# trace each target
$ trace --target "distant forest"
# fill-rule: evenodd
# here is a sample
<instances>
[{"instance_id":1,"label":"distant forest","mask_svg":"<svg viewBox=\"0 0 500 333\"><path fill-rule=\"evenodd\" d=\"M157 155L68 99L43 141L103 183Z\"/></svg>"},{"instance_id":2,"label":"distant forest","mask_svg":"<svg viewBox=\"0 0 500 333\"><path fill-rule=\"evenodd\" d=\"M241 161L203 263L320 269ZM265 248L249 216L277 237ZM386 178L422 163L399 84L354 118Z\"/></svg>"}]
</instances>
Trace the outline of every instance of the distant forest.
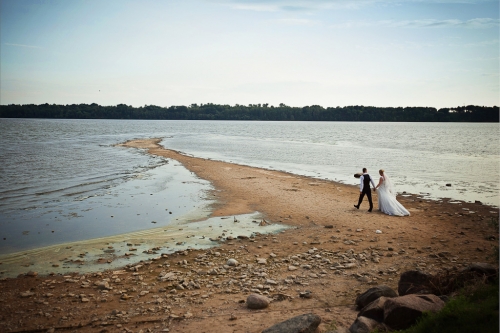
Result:
<instances>
[{"instance_id":1,"label":"distant forest","mask_svg":"<svg viewBox=\"0 0 500 333\"><path fill-rule=\"evenodd\" d=\"M266 104L235 105L235 106L215 104L192 104L188 106L176 106L164 107L149 105L142 107L134 107L123 104L112 106L102 106L94 104L85 104L59 105L54 104L28 105L0 105L0 118L48 118L71 119L134 119L157 120L253 120L276 121L369 121L392 122L499 122L499 106L488 107L472 105L438 109L430 107L379 107L365 106L325 107L316 105L301 107L291 107L284 104L277 106L270 106Z\"/></svg>"}]
</instances>

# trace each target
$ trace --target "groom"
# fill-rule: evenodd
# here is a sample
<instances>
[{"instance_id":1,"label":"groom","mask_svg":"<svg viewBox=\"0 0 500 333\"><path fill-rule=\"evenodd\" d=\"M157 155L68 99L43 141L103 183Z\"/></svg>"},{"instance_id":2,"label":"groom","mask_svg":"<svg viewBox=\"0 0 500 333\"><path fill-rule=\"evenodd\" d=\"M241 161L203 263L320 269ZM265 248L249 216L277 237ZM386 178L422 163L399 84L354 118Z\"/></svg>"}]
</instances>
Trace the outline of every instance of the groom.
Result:
<instances>
[{"instance_id":1,"label":"groom","mask_svg":"<svg viewBox=\"0 0 500 333\"><path fill-rule=\"evenodd\" d=\"M365 195L366 194L368 198L369 204L369 210L367 211L371 212L373 208L372 198L371 194L370 183L370 181L373 186L375 189L375 185L372 179L368 173L366 168L362 168L363 174L360 178L360 194L358 202L358 204L353 206L359 209L360 205L362 202Z\"/></svg>"}]
</instances>

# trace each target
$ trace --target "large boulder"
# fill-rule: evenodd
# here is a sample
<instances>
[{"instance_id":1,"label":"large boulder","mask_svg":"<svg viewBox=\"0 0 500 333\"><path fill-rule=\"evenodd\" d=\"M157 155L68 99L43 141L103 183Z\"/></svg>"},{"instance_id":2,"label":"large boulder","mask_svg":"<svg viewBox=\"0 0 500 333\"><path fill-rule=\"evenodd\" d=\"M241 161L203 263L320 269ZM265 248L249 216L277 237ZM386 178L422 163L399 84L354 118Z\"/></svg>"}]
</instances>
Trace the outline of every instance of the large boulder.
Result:
<instances>
[{"instance_id":1,"label":"large boulder","mask_svg":"<svg viewBox=\"0 0 500 333\"><path fill-rule=\"evenodd\" d=\"M256 294L252 294L247 297L247 299L246 304L249 309L263 309L268 307L269 305L270 301L267 297L260 295Z\"/></svg>"},{"instance_id":2,"label":"large boulder","mask_svg":"<svg viewBox=\"0 0 500 333\"><path fill-rule=\"evenodd\" d=\"M465 278L484 277L491 282L495 280L498 275L498 271L497 268L490 264L484 263L473 263L460 271L460 275Z\"/></svg>"},{"instance_id":3,"label":"large boulder","mask_svg":"<svg viewBox=\"0 0 500 333\"><path fill-rule=\"evenodd\" d=\"M401 274L400 279L398 283L398 292L400 296L411 294L428 294L432 293L432 289L430 281L432 280L433 276L419 271L407 271Z\"/></svg>"},{"instance_id":4,"label":"large boulder","mask_svg":"<svg viewBox=\"0 0 500 333\"><path fill-rule=\"evenodd\" d=\"M383 324L382 324L377 321L373 319L362 316L359 316L351 326L348 330L352 333L369 333L380 327L383 327Z\"/></svg>"},{"instance_id":5,"label":"large boulder","mask_svg":"<svg viewBox=\"0 0 500 333\"><path fill-rule=\"evenodd\" d=\"M424 311L437 312L443 308L445 304L438 296L430 294L428 295L417 295L412 294L399 297L387 299L384 304L384 323L392 329L395 330L400 330L405 329L415 324L420 317Z\"/></svg>"},{"instance_id":6,"label":"large boulder","mask_svg":"<svg viewBox=\"0 0 500 333\"><path fill-rule=\"evenodd\" d=\"M321 317L312 313L308 313L294 317L285 321L276 324L262 331L262 333L312 333L316 332L318 327L321 322Z\"/></svg>"},{"instance_id":7,"label":"large boulder","mask_svg":"<svg viewBox=\"0 0 500 333\"><path fill-rule=\"evenodd\" d=\"M377 321L379 322L383 322L384 320L384 305L386 301L391 298L389 298L384 296L381 296L366 306L362 308L360 312L358 313L358 317L363 316L361 317L366 317Z\"/></svg>"},{"instance_id":8,"label":"large boulder","mask_svg":"<svg viewBox=\"0 0 500 333\"><path fill-rule=\"evenodd\" d=\"M389 297L397 297L398 295L394 290L389 287L385 285L380 285L369 289L362 294L357 297L355 302L358 308L358 309L362 309L370 303L382 296Z\"/></svg>"}]
</instances>

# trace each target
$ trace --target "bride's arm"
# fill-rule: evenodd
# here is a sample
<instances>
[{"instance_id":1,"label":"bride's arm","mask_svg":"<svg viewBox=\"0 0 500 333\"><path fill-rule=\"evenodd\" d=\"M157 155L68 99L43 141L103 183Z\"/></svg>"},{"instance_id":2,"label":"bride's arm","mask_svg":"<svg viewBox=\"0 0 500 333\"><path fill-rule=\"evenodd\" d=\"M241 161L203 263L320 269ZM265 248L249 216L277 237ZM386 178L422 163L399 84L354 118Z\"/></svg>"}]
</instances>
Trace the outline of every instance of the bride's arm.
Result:
<instances>
[{"instance_id":1,"label":"bride's arm","mask_svg":"<svg viewBox=\"0 0 500 333\"><path fill-rule=\"evenodd\" d=\"M381 177L380 176L379 181L378 185L374 188L376 189L380 186L382 185L384 180L383 181L383 177Z\"/></svg>"}]
</instances>

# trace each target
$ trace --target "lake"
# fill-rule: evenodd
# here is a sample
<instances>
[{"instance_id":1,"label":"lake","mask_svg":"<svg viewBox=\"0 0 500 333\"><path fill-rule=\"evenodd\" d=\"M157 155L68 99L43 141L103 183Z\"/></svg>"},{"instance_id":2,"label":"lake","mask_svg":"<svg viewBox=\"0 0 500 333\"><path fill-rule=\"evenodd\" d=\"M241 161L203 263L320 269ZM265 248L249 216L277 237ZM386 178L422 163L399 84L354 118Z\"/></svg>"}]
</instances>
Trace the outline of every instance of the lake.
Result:
<instances>
[{"instance_id":1,"label":"lake","mask_svg":"<svg viewBox=\"0 0 500 333\"><path fill-rule=\"evenodd\" d=\"M147 155L142 151L114 146L129 139L160 137L162 146L199 157L214 159L353 184L359 181L352 176L366 166L376 180L378 168L383 168L392 179L398 192L406 192L437 200L448 197L452 200L475 201L498 207L500 166L499 149L499 124L473 123L282 122L238 121L177 121L0 119L1 142L0 151L0 254L56 244L110 236L169 225L173 220L182 218L203 219L210 214L210 201L205 194L212 186L188 171L177 162Z\"/></svg>"}]
</instances>

